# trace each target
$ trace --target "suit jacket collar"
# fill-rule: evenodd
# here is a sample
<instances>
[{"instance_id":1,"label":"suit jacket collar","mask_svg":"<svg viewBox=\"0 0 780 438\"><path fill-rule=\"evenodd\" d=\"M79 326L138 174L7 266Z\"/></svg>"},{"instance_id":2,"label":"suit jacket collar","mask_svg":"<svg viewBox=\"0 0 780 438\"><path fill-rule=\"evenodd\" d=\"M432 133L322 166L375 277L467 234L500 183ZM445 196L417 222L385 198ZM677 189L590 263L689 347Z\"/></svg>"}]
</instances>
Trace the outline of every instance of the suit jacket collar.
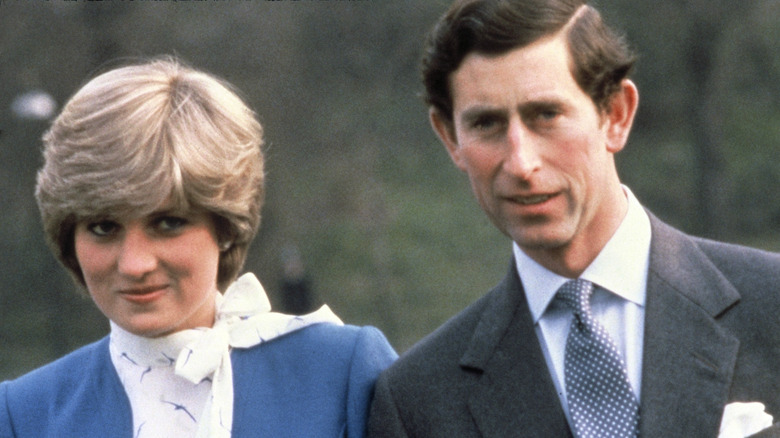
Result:
<instances>
[{"instance_id":1,"label":"suit jacket collar","mask_svg":"<svg viewBox=\"0 0 780 438\"><path fill-rule=\"evenodd\" d=\"M642 381L641 420L641 436L717 436L723 407L727 401L739 344L738 340L719 325L717 318L738 302L740 296L733 286L711 262L691 238L672 228L650 214L653 232L646 307Z\"/></svg>"},{"instance_id":2,"label":"suit jacket collar","mask_svg":"<svg viewBox=\"0 0 780 438\"><path fill-rule=\"evenodd\" d=\"M550 375L546 370L546 362L536 337L533 321L513 262L508 274L500 285L493 290L467 350L460 360L461 367L483 371L482 375L468 403L472 416L484 437L530 436L539 437L565 437L571 435Z\"/></svg>"},{"instance_id":3,"label":"suit jacket collar","mask_svg":"<svg viewBox=\"0 0 780 438\"><path fill-rule=\"evenodd\" d=\"M641 414L641 436L717 436L723 406L726 402L738 348L738 340L720 327L716 318L739 301L739 294L689 237L665 224L650 214L653 234L648 278L643 359ZM498 437L518 435L541 437L562 437L571 435L536 335L530 311L513 262L506 278L492 291L469 345L460 361L460 367L482 371L482 376L469 401L469 408L484 437Z\"/></svg>"}]
</instances>

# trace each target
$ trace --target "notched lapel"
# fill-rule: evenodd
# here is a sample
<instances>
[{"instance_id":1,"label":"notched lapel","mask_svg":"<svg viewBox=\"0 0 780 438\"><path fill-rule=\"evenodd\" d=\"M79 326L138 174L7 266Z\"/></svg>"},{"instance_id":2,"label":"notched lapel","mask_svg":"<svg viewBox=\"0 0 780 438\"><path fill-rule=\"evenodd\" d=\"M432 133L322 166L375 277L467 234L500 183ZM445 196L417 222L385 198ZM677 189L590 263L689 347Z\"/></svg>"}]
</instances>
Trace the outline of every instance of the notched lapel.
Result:
<instances>
[{"instance_id":1,"label":"notched lapel","mask_svg":"<svg viewBox=\"0 0 780 438\"><path fill-rule=\"evenodd\" d=\"M510 437L553 437L557 438L571 436L568 426L534 330L532 318L513 262L509 274L501 284L491 293L493 297L476 329L469 348L461 360L460 366L483 371L468 402L470 411L483 437L505 438Z\"/></svg>"},{"instance_id":2,"label":"notched lapel","mask_svg":"<svg viewBox=\"0 0 780 438\"><path fill-rule=\"evenodd\" d=\"M716 318L738 302L739 294L689 238L653 218L653 240L646 302L641 411L641 435L650 437L663 436L717 436L722 409L727 399L740 342L720 326Z\"/></svg>"}]
</instances>

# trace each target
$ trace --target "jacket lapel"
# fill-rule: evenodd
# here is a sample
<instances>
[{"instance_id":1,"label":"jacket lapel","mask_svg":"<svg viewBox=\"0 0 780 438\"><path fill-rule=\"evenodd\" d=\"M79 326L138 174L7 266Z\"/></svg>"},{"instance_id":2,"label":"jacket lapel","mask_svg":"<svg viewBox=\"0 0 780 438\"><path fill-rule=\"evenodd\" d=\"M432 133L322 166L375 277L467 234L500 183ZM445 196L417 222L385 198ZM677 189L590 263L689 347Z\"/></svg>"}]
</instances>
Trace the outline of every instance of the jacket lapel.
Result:
<instances>
[{"instance_id":1,"label":"jacket lapel","mask_svg":"<svg viewBox=\"0 0 780 438\"><path fill-rule=\"evenodd\" d=\"M532 436L537 437L565 437L571 435L536 335L530 311L513 261L509 273L502 283L491 292L491 298L474 333L469 347L460 362L461 367L483 371L468 403L475 422L484 437Z\"/></svg>"},{"instance_id":2,"label":"jacket lapel","mask_svg":"<svg viewBox=\"0 0 780 438\"><path fill-rule=\"evenodd\" d=\"M642 381L641 418L641 436L717 436L722 407L726 403L739 344L738 340L720 327L716 318L739 300L739 294L688 237L661 222L651 215L653 237L651 247L646 306Z\"/></svg>"},{"instance_id":3,"label":"jacket lapel","mask_svg":"<svg viewBox=\"0 0 780 438\"><path fill-rule=\"evenodd\" d=\"M69 415L62 416L68 418L68 424L63 424L59 432L64 436L129 438L133 436L132 414L127 396L111 361L108 344L110 340L106 337L94 345L86 367L72 371L81 375L80 384L73 389L74 394L69 403L60 409L71 411Z\"/></svg>"},{"instance_id":4,"label":"jacket lapel","mask_svg":"<svg viewBox=\"0 0 780 438\"><path fill-rule=\"evenodd\" d=\"M738 340L720 327L716 319L739 301L739 294L689 238L650 215L653 230L647 291L642 379L641 436L716 436L724 404L727 400L739 344ZM512 268L502 283L491 292L492 296L475 331L470 346L459 363L463 367L482 371L482 376L469 401L469 409L483 437L531 436L538 437L563 437L571 435L535 332L531 315L513 262Z\"/></svg>"}]
</instances>

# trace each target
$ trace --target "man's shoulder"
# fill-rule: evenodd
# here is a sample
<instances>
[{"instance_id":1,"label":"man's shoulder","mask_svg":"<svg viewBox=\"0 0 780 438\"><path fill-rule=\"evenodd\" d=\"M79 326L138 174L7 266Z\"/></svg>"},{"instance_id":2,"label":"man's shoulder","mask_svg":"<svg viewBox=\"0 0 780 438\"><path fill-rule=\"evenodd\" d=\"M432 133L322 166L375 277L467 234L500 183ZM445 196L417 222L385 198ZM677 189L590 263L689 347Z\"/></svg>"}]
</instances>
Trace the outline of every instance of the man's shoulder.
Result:
<instances>
[{"instance_id":1,"label":"man's shoulder","mask_svg":"<svg viewBox=\"0 0 780 438\"><path fill-rule=\"evenodd\" d=\"M754 307L749 304L769 303L773 306L780 305L776 292L780 284L780 253L772 252L737 244L718 241L689 235L654 218L653 223L653 239L650 266L651 274L661 276L666 282L678 287L682 285L693 285L702 290L717 286L731 297L738 297L741 304L737 308L750 312ZM693 290L689 292L699 297L699 302L712 295Z\"/></svg>"},{"instance_id":2,"label":"man's shoulder","mask_svg":"<svg viewBox=\"0 0 780 438\"><path fill-rule=\"evenodd\" d=\"M780 282L780 253L768 251L742 245L693 236L677 229L659 220L651 215L653 230L652 256L659 264L668 265L678 260L689 262L696 260L707 260L704 263L715 268L728 279L739 283L745 280L759 276L769 281Z\"/></svg>"},{"instance_id":3,"label":"man's shoulder","mask_svg":"<svg viewBox=\"0 0 780 438\"><path fill-rule=\"evenodd\" d=\"M475 331L492 296L497 293L496 288L471 304L417 343L401 356L386 372L390 380L408 380L411 376L415 379L425 377L438 378L459 369L459 361L473 340Z\"/></svg>"},{"instance_id":4,"label":"man's shoulder","mask_svg":"<svg viewBox=\"0 0 780 438\"><path fill-rule=\"evenodd\" d=\"M780 300L777 295L777 291L780 286L780 253L766 251L741 245L719 242L705 239L693 238L702 251L719 271L739 292L743 305L749 302L764 303L764 305L771 303L775 306L780 306Z\"/></svg>"},{"instance_id":5,"label":"man's shoulder","mask_svg":"<svg viewBox=\"0 0 780 438\"><path fill-rule=\"evenodd\" d=\"M761 270L780 270L780 253L737 244L717 241L708 239L693 237L694 242L705 252L716 265L726 268L736 266L741 269L745 267L750 267Z\"/></svg>"}]
</instances>

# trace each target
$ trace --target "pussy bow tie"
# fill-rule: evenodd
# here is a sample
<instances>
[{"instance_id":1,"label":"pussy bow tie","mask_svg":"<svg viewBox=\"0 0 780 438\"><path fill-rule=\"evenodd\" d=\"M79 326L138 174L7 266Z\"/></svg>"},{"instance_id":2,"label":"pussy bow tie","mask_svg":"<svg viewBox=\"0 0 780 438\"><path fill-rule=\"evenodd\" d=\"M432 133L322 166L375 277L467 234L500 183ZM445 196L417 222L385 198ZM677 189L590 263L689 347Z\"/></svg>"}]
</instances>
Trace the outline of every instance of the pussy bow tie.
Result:
<instances>
[{"instance_id":1,"label":"pussy bow tie","mask_svg":"<svg viewBox=\"0 0 780 438\"><path fill-rule=\"evenodd\" d=\"M342 321L325 305L315 312L301 316L289 315L272 312L269 300L261 284L253 274L247 273L242 276L227 289L223 297L218 297L215 322L212 328L201 330L202 334L185 346L179 354L175 366L176 374L196 384L209 377L212 381L212 396L205 409L198 431L198 437L219 438L229 438L232 427L233 401L233 382L230 348L248 348L313 324L328 323L343 325Z\"/></svg>"}]
</instances>

